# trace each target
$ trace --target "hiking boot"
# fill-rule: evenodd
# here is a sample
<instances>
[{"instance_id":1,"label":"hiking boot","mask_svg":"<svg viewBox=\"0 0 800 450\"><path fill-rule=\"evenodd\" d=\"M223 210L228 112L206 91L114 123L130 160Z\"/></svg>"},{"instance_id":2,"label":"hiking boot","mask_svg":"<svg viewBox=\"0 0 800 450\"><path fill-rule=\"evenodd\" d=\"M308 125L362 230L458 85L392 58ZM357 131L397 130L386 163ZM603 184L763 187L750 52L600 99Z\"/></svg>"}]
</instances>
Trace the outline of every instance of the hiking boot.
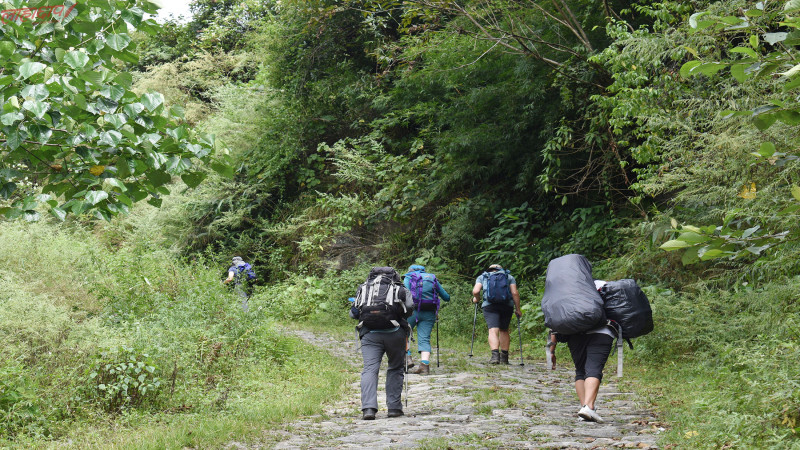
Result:
<instances>
[{"instance_id":1,"label":"hiking boot","mask_svg":"<svg viewBox=\"0 0 800 450\"><path fill-rule=\"evenodd\" d=\"M600 423L604 422L602 418L597 414L595 409L591 409L585 405L580 410L577 415L587 421Z\"/></svg>"},{"instance_id":2,"label":"hiking boot","mask_svg":"<svg viewBox=\"0 0 800 450\"><path fill-rule=\"evenodd\" d=\"M377 411L378 410L370 408L366 408L363 410L363 414L362 419L365 420L375 420L376 415Z\"/></svg>"},{"instance_id":3,"label":"hiking boot","mask_svg":"<svg viewBox=\"0 0 800 450\"><path fill-rule=\"evenodd\" d=\"M390 418L404 416L404 413L402 409L389 409L387 415Z\"/></svg>"},{"instance_id":4,"label":"hiking boot","mask_svg":"<svg viewBox=\"0 0 800 450\"><path fill-rule=\"evenodd\" d=\"M508 365L509 363L509 353L506 351L501 351L500 354L500 364L503 364Z\"/></svg>"},{"instance_id":5,"label":"hiking boot","mask_svg":"<svg viewBox=\"0 0 800 450\"><path fill-rule=\"evenodd\" d=\"M416 370L410 372L410 373L415 374L424 375L428 375L430 366L429 364L421 363L420 364Z\"/></svg>"},{"instance_id":6,"label":"hiking boot","mask_svg":"<svg viewBox=\"0 0 800 450\"><path fill-rule=\"evenodd\" d=\"M409 373L408 370L415 366L415 363L413 361L412 357L409 355L407 355L406 358L406 369L407 373Z\"/></svg>"},{"instance_id":7,"label":"hiking boot","mask_svg":"<svg viewBox=\"0 0 800 450\"><path fill-rule=\"evenodd\" d=\"M492 350L491 360L490 358L489 364L500 364L500 355L499 350Z\"/></svg>"}]
</instances>

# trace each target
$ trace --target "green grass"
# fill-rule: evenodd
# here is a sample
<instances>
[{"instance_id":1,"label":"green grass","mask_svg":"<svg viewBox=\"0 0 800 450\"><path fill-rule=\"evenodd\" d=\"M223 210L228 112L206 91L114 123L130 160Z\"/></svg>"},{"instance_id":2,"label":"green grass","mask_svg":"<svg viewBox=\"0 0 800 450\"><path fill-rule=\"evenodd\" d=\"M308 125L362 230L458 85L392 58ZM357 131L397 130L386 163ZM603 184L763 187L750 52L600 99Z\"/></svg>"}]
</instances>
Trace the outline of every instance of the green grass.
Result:
<instances>
[{"instance_id":1,"label":"green grass","mask_svg":"<svg viewBox=\"0 0 800 450\"><path fill-rule=\"evenodd\" d=\"M325 351L275 331L275 321L265 314L265 296L252 298L250 313L243 313L235 296L220 284L221 270L203 260L184 262L168 251L135 245L103 246L92 232L78 227L56 228L46 224L4 223L0 225L0 262L5 269L0 275L0 335L5 347L0 359L0 446L92 448L144 448L223 447L226 443L258 440L266 428L305 415L320 413L326 404L337 399L351 374ZM108 386L127 387L129 394L112 403ZM138 376L152 382L146 391L136 385ZM140 372L139 363L153 370Z\"/></svg>"}]
</instances>

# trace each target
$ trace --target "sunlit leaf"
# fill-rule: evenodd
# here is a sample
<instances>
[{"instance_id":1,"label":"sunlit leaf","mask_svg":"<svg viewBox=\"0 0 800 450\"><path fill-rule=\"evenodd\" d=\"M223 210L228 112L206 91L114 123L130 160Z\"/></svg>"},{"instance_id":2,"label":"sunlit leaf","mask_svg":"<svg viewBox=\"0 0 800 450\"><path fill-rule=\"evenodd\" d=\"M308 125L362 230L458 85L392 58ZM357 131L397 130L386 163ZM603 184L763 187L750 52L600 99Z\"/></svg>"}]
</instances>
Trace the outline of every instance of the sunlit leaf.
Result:
<instances>
[{"instance_id":1,"label":"sunlit leaf","mask_svg":"<svg viewBox=\"0 0 800 450\"><path fill-rule=\"evenodd\" d=\"M738 195L738 197L745 199L755 199L757 191L756 185L754 182L749 184L745 184Z\"/></svg>"}]
</instances>

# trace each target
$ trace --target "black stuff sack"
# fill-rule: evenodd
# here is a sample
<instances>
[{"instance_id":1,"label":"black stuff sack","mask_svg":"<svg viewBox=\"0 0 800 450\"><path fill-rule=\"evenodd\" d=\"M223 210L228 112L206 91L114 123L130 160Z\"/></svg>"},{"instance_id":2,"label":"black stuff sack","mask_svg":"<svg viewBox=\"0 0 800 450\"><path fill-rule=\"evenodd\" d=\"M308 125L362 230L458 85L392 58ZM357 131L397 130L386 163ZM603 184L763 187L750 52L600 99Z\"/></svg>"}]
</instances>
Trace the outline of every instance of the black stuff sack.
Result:
<instances>
[{"instance_id":1,"label":"black stuff sack","mask_svg":"<svg viewBox=\"0 0 800 450\"><path fill-rule=\"evenodd\" d=\"M630 278L608 282L600 289L600 293L605 303L605 311L607 318L616 322L621 326L623 339L630 339L645 335L651 332L654 326L651 307L648 299L636 282Z\"/></svg>"},{"instance_id":2,"label":"black stuff sack","mask_svg":"<svg viewBox=\"0 0 800 450\"><path fill-rule=\"evenodd\" d=\"M542 301L542 309L545 319L545 325L557 334L570 335L585 332L603 324L606 320L603 305L603 300L595 286L589 261L583 255L571 254L551 260L548 266L544 294Z\"/></svg>"}]
</instances>

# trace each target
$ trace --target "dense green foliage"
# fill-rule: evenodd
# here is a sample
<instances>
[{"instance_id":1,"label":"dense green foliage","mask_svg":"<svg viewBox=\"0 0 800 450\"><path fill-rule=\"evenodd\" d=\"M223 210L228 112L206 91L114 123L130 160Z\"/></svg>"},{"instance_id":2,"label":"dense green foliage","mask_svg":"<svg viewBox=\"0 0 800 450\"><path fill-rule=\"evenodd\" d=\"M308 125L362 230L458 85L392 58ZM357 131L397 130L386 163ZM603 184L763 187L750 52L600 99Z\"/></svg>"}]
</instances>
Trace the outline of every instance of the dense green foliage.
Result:
<instances>
[{"instance_id":1,"label":"dense green foliage","mask_svg":"<svg viewBox=\"0 0 800 450\"><path fill-rule=\"evenodd\" d=\"M132 203L146 199L152 204L160 205L173 176L180 176L187 185L195 188L207 175L198 165L204 163L223 173L229 170L226 165L214 160L215 140L213 135L197 134L183 123L184 109L176 104L167 110L163 95L157 92L136 93L132 91L133 77L123 66L138 61L135 44L126 31L154 34L159 30L154 20L144 18L144 14L156 12L154 5L146 1L95 0L84 3L39 0L27 3L21 1L7 2L0 31L0 96L2 128L0 132L0 213L10 218L38 219L37 205L46 204L51 213L62 220L70 213L79 214L91 209L96 216L107 220L114 215L127 212Z\"/></svg>"},{"instance_id":2,"label":"dense green foliage","mask_svg":"<svg viewBox=\"0 0 800 450\"><path fill-rule=\"evenodd\" d=\"M197 387L165 396L175 366L183 377L224 379L254 358L272 360L284 343L238 311L216 284L219 274L207 268L240 254L259 269L258 312L285 321L324 319L325 323L343 324L347 298L371 265L422 263L438 275L455 300L442 311L442 332L467 339L473 311L465 302L475 277L487 264L500 262L520 280L526 337L536 342L545 334L538 305L547 262L565 253L583 253L594 262L596 278L636 278L650 295L656 318L656 331L638 341L635 359L638 388L648 393L670 427L664 442L694 448L796 446L800 404L793 368L799 355L796 300L800 291L798 140L798 2L681 2L357 0L196 0L190 23L167 23L160 38L134 35L140 59L122 62L137 73L132 91L161 90L167 106L182 105L187 122L230 147L235 174L229 179L210 173L205 183L167 203L162 214L135 215L76 238L85 249L91 297L69 287L61 296L74 311L47 312L50 327L66 326L75 314L87 315L78 327L113 327L117 341L89 344L92 368L69 362L103 382L81 384L81 411L145 410L200 403ZM0 365L19 435L36 435L49 415L31 392L39 381L26 369L29 347ZM185 358L221 341L227 362L204 367L206 357ZM101 370L128 362L121 371L146 374L135 387ZM218 341L197 330L234 330ZM42 345L66 345L55 331ZM13 288L17 301L40 294ZM157 233L159 245L148 246L147 232ZM164 347L154 348L146 336L158 336ZM50 286L71 286L67 279L55 279ZM91 247L97 237L112 249ZM120 398L120 382L133 394ZM111 274L95 272L99 261ZM242 384L226 380L232 393Z\"/></svg>"}]
</instances>

